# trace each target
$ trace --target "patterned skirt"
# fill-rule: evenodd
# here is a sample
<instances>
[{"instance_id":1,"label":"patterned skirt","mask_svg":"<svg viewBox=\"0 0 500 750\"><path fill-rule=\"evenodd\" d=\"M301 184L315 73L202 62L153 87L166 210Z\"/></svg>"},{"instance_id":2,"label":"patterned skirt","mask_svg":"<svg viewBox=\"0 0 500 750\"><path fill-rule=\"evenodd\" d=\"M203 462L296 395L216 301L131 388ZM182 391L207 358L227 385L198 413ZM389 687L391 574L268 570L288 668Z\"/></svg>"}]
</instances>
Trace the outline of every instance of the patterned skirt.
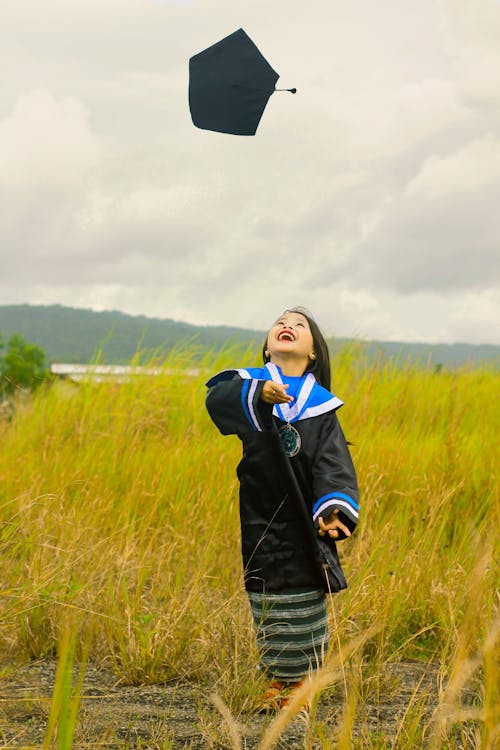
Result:
<instances>
[{"instance_id":1,"label":"patterned skirt","mask_svg":"<svg viewBox=\"0 0 500 750\"><path fill-rule=\"evenodd\" d=\"M252 610L262 665L270 677L286 681L297 681L320 666L328 648L328 628L326 606L326 597L323 591L307 589L292 589L281 592L273 593L247 592Z\"/></svg>"}]
</instances>

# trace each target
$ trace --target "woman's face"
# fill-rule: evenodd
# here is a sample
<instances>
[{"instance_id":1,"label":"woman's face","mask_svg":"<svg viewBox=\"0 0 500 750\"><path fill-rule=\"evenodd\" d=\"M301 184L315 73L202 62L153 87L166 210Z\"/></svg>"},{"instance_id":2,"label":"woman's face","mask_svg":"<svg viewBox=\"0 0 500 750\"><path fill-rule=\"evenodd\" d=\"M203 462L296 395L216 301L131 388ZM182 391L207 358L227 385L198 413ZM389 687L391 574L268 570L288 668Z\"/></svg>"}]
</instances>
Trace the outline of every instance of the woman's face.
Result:
<instances>
[{"instance_id":1,"label":"woman's face","mask_svg":"<svg viewBox=\"0 0 500 750\"><path fill-rule=\"evenodd\" d=\"M307 318L300 313L292 312L286 312L278 318L269 331L267 339L267 347L271 360L276 357L304 358L306 368L310 359L314 359L314 342Z\"/></svg>"}]
</instances>

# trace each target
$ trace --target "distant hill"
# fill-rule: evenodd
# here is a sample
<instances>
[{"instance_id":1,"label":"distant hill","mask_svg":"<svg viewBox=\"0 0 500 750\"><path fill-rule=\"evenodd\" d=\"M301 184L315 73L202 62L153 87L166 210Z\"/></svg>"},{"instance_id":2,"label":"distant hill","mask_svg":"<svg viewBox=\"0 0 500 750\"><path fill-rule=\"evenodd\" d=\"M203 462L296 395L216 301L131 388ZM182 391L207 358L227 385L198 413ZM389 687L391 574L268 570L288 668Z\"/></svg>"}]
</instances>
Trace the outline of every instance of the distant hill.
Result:
<instances>
[{"instance_id":1,"label":"distant hill","mask_svg":"<svg viewBox=\"0 0 500 750\"><path fill-rule=\"evenodd\" d=\"M13 332L19 332L30 342L39 344L45 350L49 362L86 363L92 361L100 350L100 361L119 364L129 362L138 349L166 354L176 345L189 342L201 352L219 348L231 341L244 344L262 340L264 333L223 326L196 326L168 319L159 319L129 315L116 311L97 312L86 309L78 309L59 305L39 306L25 304L19 305L0 306L0 331L5 341Z\"/></svg>"},{"instance_id":2,"label":"distant hill","mask_svg":"<svg viewBox=\"0 0 500 750\"><path fill-rule=\"evenodd\" d=\"M56 305L42 306L24 304L0 306L0 333L5 341L13 333L19 332L30 342L39 344L45 350L49 362L86 363L93 360L100 351L100 362L121 364L129 362L138 350L165 355L174 347L188 343L202 354L210 350L216 350L230 343L260 347L265 332L226 326L197 326L169 319L159 319L130 315L115 311L98 312ZM336 338L330 342L332 353L349 344L361 349L366 358L395 359L400 362L415 361L433 366L455 367L467 363L474 365L484 363L500 367L500 346L463 344L422 344L375 341L358 341Z\"/></svg>"}]
</instances>

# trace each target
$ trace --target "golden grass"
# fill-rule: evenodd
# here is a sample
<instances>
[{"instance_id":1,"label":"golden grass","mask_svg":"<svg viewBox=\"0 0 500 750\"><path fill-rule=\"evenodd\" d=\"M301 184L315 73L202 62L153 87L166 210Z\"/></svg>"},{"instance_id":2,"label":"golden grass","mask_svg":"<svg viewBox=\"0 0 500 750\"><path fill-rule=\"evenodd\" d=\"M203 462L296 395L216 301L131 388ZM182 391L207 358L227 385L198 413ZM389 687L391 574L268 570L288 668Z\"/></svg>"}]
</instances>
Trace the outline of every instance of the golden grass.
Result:
<instances>
[{"instance_id":1,"label":"golden grass","mask_svg":"<svg viewBox=\"0 0 500 750\"><path fill-rule=\"evenodd\" d=\"M172 374L120 383L57 383L18 405L13 422L0 424L0 568L3 572L0 605L0 653L22 659L56 654L70 622L79 621L76 656L90 649L90 659L111 661L119 677L133 684L187 678L209 683L224 702L219 702L234 747L240 738L225 709L237 712L250 706L255 697L257 655L240 572L236 466L241 452L237 438L221 438L204 410L204 381L208 373L250 360L235 350L203 363L198 377L185 374L189 359L185 352L164 364ZM474 748L493 748L498 735L498 565L500 514L498 487L498 373L485 369L437 373L412 367L397 369L389 364L365 368L352 350L334 360L334 389L347 403L339 414L351 447L361 486L362 520L356 536L341 547L350 587L334 601L338 640L331 658L341 660L344 677L349 669L350 691L346 698L345 722L353 724L358 693L366 675L379 675L387 662L411 658L439 661L442 676L441 699L435 718L425 726L417 705L409 707L395 745L382 745L382 738L365 738L363 747L407 747L423 731L432 747L453 747L449 729L463 721L474 723ZM472 683L478 695L474 712L467 714L460 706L461 689ZM356 670L348 655L352 644L360 642ZM328 682L333 660L317 683ZM348 747L348 736L338 735L338 747ZM272 747L274 740L262 738L262 748Z\"/></svg>"}]
</instances>

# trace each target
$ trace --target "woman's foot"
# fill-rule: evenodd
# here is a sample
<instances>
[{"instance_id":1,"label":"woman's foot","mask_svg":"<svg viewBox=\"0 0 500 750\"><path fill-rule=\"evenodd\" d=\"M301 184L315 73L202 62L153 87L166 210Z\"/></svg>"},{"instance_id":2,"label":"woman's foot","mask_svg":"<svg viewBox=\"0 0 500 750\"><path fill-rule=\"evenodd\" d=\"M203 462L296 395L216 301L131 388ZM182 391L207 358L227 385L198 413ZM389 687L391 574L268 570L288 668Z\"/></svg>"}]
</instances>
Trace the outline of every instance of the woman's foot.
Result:
<instances>
[{"instance_id":1,"label":"woman's foot","mask_svg":"<svg viewBox=\"0 0 500 750\"><path fill-rule=\"evenodd\" d=\"M267 690L261 698L259 702L259 713L273 713L287 707L291 702L296 693L304 684L307 678L305 677L300 680L293 682L287 682L276 680L270 683Z\"/></svg>"},{"instance_id":2,"label":"woman's foot","mask_svg":"<svg viewBox=\"0 0 500 750\"><path fill-rule=\"evenodd\" d=\"M298 690L304 685L307 678L305 677L298 681L288 683L287 687L288 689L281 702L280 708L286 708L291 702ZM306 709L306 706L302 707Z\"/></svg>"},{"instance_id":3,"label":"woman's foot","mask_svg":"<svg viewBox=\"0 0 500 750\"><path fill-rule=\"evenodd\" d=\"M266 691L259 700L259 708L258 706L259 713L272 713L281 709L287 693L287 683L278 680L274 680L269 685Z\"/></svg>"}]
</instances>

